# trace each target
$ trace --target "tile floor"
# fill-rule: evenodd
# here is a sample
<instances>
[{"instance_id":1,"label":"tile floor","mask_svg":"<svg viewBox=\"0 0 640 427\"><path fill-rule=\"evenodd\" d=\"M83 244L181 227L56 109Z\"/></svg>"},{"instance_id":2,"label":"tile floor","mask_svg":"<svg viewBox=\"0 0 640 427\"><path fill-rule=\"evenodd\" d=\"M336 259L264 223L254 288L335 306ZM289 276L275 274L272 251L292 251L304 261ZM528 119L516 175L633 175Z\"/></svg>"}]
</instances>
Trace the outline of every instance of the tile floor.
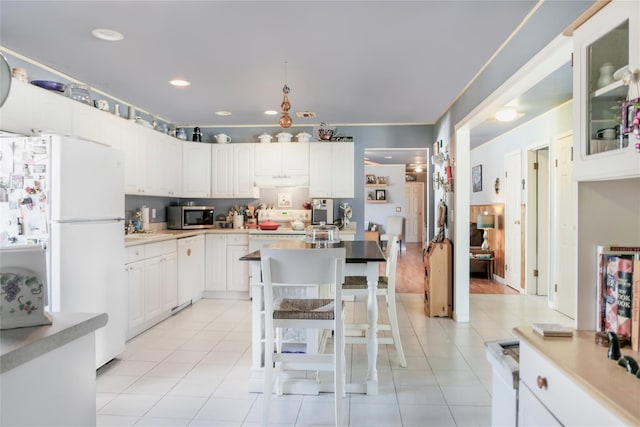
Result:
<instances>
[{"instance_id":1,"label":"tile floor","mask_svg":"<svg viewBox=\"0 0 640 427\"><path fill-rule=\"evenodd\" d=\"M247 392L251 359L250 342L251 324L250 301L222 300L202 300L130 341L123 355L97 371L97 426L217 426L232 427L261 425L262 394ZM393 346L380 346L378 361L380 388L377 396L348 394L345 400L345 426L490 426L491 398L491 368L486 358L484 341L511 337L512 327L537 321L556 322L571 325L569 319L547 308L546 297L511 295L470 295L471 323L457 323L449 319L424 317L422 294L399 293L399 319L408 368L400 368ZM291 395L273 398L270 426L333 426L333 394L322 394L318 396ZM364 345L349 345L347 359L352 380L365 376L366 350ZM350 303L348 315L355 320L364 313L364 302Z\"/></svg>"}]
</instances>

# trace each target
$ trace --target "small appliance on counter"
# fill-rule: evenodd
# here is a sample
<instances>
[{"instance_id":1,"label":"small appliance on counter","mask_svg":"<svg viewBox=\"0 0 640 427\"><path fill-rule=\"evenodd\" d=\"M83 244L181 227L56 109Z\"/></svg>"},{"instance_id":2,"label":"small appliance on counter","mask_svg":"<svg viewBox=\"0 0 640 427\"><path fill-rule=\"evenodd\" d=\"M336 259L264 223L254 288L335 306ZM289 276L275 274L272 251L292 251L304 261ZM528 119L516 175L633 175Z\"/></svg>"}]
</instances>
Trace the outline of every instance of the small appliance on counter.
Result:
<instances>
[{"instance_id":1,"label":"small appliance on counter","mask_svg":"<svg viewBox=\"0 0 640 427\"><path fill-rule=\"evenodd\" d=\"M311 208L312 212L312 216L311 220L312 224L320 224L322 221L326 224L333 224L334 220L333 199L313 199Z\"/></svg>"},{"instance_id":2,"label":"small appliance on counter","mask_svg":"<svg viewBox=\"0 0 640 427\"><path fill-rule=\"evenodd\" d=\"M201 229L214 228L216 223L214 213L214 206L169 206L167 209L167 229L174 229L182 230L193 229Z\"/></svg>"}]
</instances>

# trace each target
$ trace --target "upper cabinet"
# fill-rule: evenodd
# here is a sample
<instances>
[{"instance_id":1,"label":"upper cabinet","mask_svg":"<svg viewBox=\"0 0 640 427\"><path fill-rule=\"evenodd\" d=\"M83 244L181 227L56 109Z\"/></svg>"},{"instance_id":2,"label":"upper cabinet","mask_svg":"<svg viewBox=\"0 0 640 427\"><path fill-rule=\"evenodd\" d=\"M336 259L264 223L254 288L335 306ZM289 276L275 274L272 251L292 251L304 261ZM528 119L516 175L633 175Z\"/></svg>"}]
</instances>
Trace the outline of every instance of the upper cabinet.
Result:
<instances>
[{"instance_id":1,"label":"upper cabinet","mask_svg":"<svg viewBox=\"0 0 640 427\"><path fill-rule=\"evenodd\" d=\"M254 184L254 166L255 144L251 143L244 143L240 144L212 144L212 165L211 184L212 198L259 198L259 189Z\"/></svg>"},{"instance_id":2,"label":"upper cabinet","mask_svg":"<svg viewBox=\"0 0 640 427\"><path fill-rule=\"evenodd\" d=\"M12 78L10 91L7 100L0 110L0 129L26 135L42 132L54 133L62 135L72 135L71 122L71 106L73 101L59 93L47 90Z\"/></svg>"},{"instance_id":3,"label":"upper cabinet","mask_svg":"<svg viewBox=\"0 0 640 427\"><path fill-rule=\"evenodd\" d=\"M344 143L311 143L309 147L309 157L314 160L310 163L309 170L309 197L350 198L354 198L354 147L353 143Z\"/></svg>"},{"instance_id":4,"label":"upper cabinet","mask_svg":"<svg viewBox=\"0 0 640 427\"><path fill-rule=\"evenodd\" d=\"M624 104L630 95L632 99L640 96L637 84L630 75L637 77L640 72L640 1L613 1L605 7L574 32L574 120L576 135L574 146L574 177L582 181L625 178L640 176L640 154L635 151L635 135L624 134Z\"/></svg>"},{"instance_id":5,"label":"upper cabinet","mask_svg":"<svg viewBox=\"0 0 640 427\"><path fill-rule=\"evenodd\" d=\"M255 144L255 181L258 186L309 186L309 143L264 143L266 144Z\"/></svg>"},{"instance_id":6,"label":"upper cabinet","mask_svg":"<svg viewBox=\"0 0 640 427\"><path fill-rule=\"evenodd\" d=\"M194 142L182 142L182 197L203 198L211 198L211 144Z\"/></svg>"}]
</instances>

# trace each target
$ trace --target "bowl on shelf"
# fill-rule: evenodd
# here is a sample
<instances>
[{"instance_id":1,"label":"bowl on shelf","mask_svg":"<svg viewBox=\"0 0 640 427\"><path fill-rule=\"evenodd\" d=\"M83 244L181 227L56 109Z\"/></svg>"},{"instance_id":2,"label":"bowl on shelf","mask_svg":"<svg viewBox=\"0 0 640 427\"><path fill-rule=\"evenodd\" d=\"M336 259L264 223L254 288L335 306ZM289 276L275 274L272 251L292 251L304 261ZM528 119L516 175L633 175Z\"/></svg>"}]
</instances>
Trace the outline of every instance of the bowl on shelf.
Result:
<instances>
[{"instance_id":1,"label":"bowl on shelf","mask_svg":"<svg viewBox=\"0 0 640 427\"><path fill-rule=\"evenodd\" d=\"M32 80L30 83L34 85L45 89L52 90L60 92L64 92L65 90L65 84L53 81L43 80Z\"/></svg>"}]
</instances>

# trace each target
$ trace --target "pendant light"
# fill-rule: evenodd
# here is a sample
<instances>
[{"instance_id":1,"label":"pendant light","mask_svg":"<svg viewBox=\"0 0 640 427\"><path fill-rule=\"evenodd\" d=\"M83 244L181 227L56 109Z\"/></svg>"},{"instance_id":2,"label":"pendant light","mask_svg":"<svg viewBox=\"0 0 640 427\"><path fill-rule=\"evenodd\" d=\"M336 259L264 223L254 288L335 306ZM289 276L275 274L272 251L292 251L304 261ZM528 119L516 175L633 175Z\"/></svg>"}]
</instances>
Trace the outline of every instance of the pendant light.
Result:
<instances>
[{"instance_id":1,"label":"pendant light","mask_svg":"<svg viewBox=\"0 0 640 427\"><path fill-rule=\"evenodd\" d=\"M288 112L289 112L291 106L288 97L288 93L290 92L290 88L287 85L287 61L285 61L285 83L282 89L283 95L283 99L281 105L282 115L279 120L281 128L288 128L292 126L292 120Z\"/></svg>"}]
</instances>

